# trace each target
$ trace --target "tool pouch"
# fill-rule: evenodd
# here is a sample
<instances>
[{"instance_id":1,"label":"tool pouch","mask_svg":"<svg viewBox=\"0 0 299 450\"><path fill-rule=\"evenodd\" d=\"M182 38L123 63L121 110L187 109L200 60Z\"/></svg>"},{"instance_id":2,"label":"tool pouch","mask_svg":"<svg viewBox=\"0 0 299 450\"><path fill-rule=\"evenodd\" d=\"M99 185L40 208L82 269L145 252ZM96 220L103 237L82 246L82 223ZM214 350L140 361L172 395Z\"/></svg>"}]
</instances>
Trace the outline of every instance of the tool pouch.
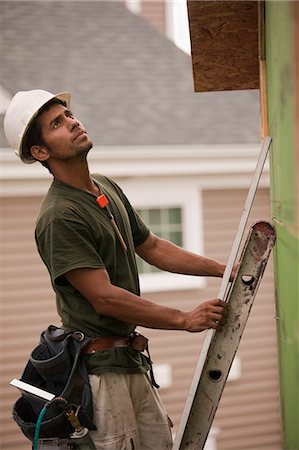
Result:
<instances>
[{"instance_id":1,"label":"tool pouch","mask_svg":"<svg viewBox=\"0 0 299 450\"><path fill-rule=\"evenodd\" d=\"M82 425L90 429L96 429L92 421L93 410L92 405L92 396L87 369L83 360L80 356L81 350L91 340L79 332L69 332L51 325L41 335L39 346L34 348L22 375L21 380L67 400L75 411L79 406L78 418ZM33 441L37 419L46 401L24 392L14 405L13 410L13 417L27 438ZM66 416L65 412L54 404L49 405L41 423L39 438L68 438L73 431Z\"/></svg>"},{"instance_id":2,"label":"tool pouch","mask_svg":"<svg viewBox=\"0 0 299 450\"><path fill-rule=\"evenodd\" d=\"M144 336L136 332L134 332L133 334L132 332L132 337L130 343L131 347L135 350L141 352L142 352L147 349L148 345L148 339Z\"/></svg>"}]
</instances>

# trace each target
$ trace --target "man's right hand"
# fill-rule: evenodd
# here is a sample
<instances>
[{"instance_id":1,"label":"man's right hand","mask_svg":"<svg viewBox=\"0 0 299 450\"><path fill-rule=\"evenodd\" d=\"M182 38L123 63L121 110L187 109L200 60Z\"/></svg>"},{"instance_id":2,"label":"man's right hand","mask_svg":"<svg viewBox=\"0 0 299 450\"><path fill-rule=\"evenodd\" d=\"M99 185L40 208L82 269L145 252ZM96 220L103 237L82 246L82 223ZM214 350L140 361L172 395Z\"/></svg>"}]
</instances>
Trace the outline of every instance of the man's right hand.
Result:
<instances>
[{"instance_id":1,"label":"man's right hand","mask_svg":"<svg viewBox=\"0 0 299 450\"><path fill-rule=\"evenodd\" d=\"M199 332L204 330L210 328L218 330L225 322L228 312L228 305L224 301L217 299L212 299L202 303L190 312L186 313L186 331L193 332Z\"/></svg>"}]
</instances>

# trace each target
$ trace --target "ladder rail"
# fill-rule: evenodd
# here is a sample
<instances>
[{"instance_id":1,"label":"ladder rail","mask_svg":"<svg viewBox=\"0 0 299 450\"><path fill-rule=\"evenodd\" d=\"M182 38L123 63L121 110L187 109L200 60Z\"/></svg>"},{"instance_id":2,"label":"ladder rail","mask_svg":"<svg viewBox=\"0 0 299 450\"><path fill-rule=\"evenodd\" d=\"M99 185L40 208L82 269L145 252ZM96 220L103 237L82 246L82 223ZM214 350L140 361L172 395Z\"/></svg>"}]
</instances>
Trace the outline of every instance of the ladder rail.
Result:
<instances>
[{"instance_id":1,"label":"ladder rail","mask_svg":"<svg viewBox=\"0 0 299 450\"><path fill-rule=\"evenodd\" d=\"M254 199L263 170L264 166L269 150L271 142L271 137L268 136L264 138L250 186L232 246L224 274L222 279L217 298L225 300L228 294L230 284L230 278L240 247ZM202 372L208 353L210 346L217 331L210 329L206 331L206 334L197 363L194 374L184 407L181 419L174 443L173 450L183 450L181 444L190 414Z\"/></svg>"},{"instance_id":2,"label":"ladder rail","mask_svg":"<svg viewBox=\"0 0 299 450\"><path fill-rule=\"evenodd\" d=\"M240 220L233 243L231 249L228 261L226 267L219 290L217 298L223 300L228 287L231 273L234 266L241 243L252 206L259 183L263 170L264 166L269 150L271 142L271 137L268 136L264 138L259 156L257 162L256 166L249 189Z\"/></svg>"},{"instance_id":3,"label":"ladder rail","mask_svg":"<svg viewBox=\"0 0 299 450\"><path fill-rule=\"evenodd\" d=\"M268 222L260 221L252 225L240 259L240 267L234 280L227 300L230 306L229 313L225 324L215 334L210 346L200 378L195 390L191 409L181 439L177 448L187 450L201 450L204 446L222 394L230 368L236 353L249 315L271 251L274 245L276 236L274 227Z\"/></svg>"}]
</instances>

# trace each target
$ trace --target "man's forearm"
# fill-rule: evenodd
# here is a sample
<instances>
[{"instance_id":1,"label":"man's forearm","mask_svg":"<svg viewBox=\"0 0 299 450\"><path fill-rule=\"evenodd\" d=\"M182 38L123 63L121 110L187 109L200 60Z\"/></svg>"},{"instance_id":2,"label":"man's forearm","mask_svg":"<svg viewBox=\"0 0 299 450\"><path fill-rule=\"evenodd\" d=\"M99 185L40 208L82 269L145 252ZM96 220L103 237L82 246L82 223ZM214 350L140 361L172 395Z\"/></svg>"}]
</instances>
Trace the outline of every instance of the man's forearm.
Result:
<instances>
[{"instance_id":1,"label":"man's forearm","mask_svg":"<svg viewBox=\"0 0 299 450\"><path fill-rule=\"evenodd\" d=\"M154 265L162 270L177 273L189 275L222 277L225 269L225 265L213 259L205 257L206 256L197 255L182 248L168 241L161 239L156 239L155 245L149 253L143 255L144 257L149 263Z\"/></svg>"},{"instance_id":2,"label":"man's forearm","mask_svg":"<svg viewBox=\"0 0 299 450\"><path fill-rule=\"evenodd\" d=\"M192 311L186 312L160 305L140 297L126 290L111 284L107 272L102 269L92 269L75 269L65 274L66 279L90 302L96 313L109 316L133 325L151 328L184 330L194 332L202 331L207 328L213 328L217 329L223 322L225 316L226 304L219 300L215 299L206 301L201 303Z\"/></svg>"},{"instance_id":3,"label":"man's forearm","mask_svg":"<svg viewBox=\"0 0 299 450\"><path fill-rule=\"evenodd\" d=\"M193 310L188 312L184 312L176 309L163 306L153 303L143 298L138 297L122 288L112 287L112 290L109 289L104 296L100 295L94 305L97 313L104 314L135 325L150 328L162 329L183 330L191 332L200 332L207 328L213 328L218 329L222 325L226 315L226 304L219 300L215 299L204 302L200 304Z\"/></svg>"},{"instance_id":4,"label":"man's forearm","mask_svg":"<svg viewBox=\"0 0 299 450\"><path fill-rule=\"evenodd\" d=\"M111 285L111 288L106 291L102 290L101 295L99 295L93 305L96 311L101 314L116 318L125 322L132 323L133 325L161 329L168 329L185 330L188 326L188 318L186 313L176 309L159 305L135 295L128 291Z\"/></svg>"}]
</instances>

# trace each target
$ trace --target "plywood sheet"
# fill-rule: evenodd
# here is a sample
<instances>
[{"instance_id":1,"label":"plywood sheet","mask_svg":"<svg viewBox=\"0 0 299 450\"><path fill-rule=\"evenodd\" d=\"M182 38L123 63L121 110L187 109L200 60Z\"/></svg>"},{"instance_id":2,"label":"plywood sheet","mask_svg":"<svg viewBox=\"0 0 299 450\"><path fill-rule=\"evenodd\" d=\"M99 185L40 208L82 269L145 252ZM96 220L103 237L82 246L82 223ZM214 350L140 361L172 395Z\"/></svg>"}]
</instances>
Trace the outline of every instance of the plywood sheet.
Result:
<instances>
[{"instance_id":1,"label":"plywood sheet","mask_svg":"<svg viewBox=\"0 0 299 450\"><path fill-rule=\"evenodd\" d=\"M209 1L187 0L191 42L192 61L195 92L249 89L255 89L259 87L258 35L258 1Z\"/></svg>"}]
</instances>

